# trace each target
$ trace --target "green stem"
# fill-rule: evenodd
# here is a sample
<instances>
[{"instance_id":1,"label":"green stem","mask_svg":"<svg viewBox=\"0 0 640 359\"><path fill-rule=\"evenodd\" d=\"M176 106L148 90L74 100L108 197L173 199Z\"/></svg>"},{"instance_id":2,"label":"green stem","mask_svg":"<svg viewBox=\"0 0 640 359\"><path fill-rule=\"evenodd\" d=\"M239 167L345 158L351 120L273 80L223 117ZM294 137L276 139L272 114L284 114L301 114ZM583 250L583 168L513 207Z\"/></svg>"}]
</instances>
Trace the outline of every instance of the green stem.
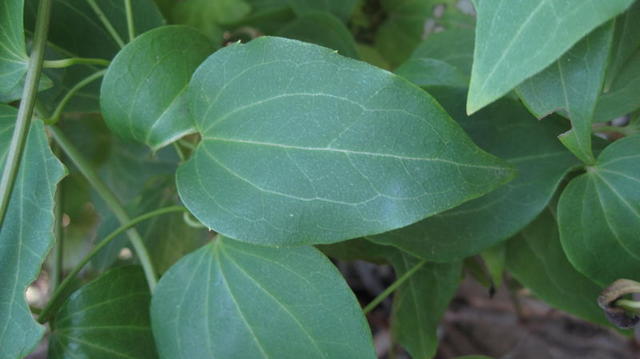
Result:
<instances>
[{"instance_id":1,"label":"green stem","mask_svg":"<svg viewBox=\"0 0 640 359\"><path fill-rule=\"evenodd\" d=\"M58 122L65 108L68 103L80 90L101 77L106 73L106 70L100 70L90 75L84 79L80 81L70 89L67 93L59 103L51 116L47 119L45 121L46 124L52 125Z\"/></svg>"},{"instance_id":2,"label":"green stem","mask_svg":"<svg viewBox=\"0 0 640 359\"><path fill-rule=\"evenodd\" d=\"M416 272L423 266L426 264L425 259L417 264L399 278L368 304L363 310L364 314L367 314L377 306L396 290L405 282Z\"/></svg>"},{"instance_id":3,"label":"green stem","mask_svg":"<svg viewBox=\"0 0 640 359\"><path fill-rule=\"evenodd\" d=\"M616 301L614 305L617 307L621 307L627 311L635 313L640 313L640 302L632 300L626 299L620 299Z\"/></svg>"},{"instance_id":4,"label":"green stem","mask_svg":"<svg viewBox=\"0 0 640 359\"><path fill-rule=\"evenodd\" d=\"M66 137L61 130L54 126L48 127L53 138L60 147L88 181L93 188L102 198L123 226L132 220L123 208L114 194L97 175L90 165ZM144 270L147 282L152 293L157 282L157 278L148 253L138 232L133 228L128 231L127 234L135 252Z\"/></svg>"},{"instance_id":5,"label":"green stem","mask_svg":"<svg viewBox=\"0 0 640 359\"><path fill-rule=\"evenodd\" d=\"M63 227L62 218L63 220L62 184L59 182L55 197L55 226L54 228L55 244L53 255L53 269L51 275L51 280L50 287L55 290L60 283L63 273L63 256L64 248ZM53 152L55 153L59 152L56 147Z\"/></svg>"},{"instance_id":6,"label":"green stem","mask_svg":"<svg viewBox=\"0 0 640 359\"><path fill-rule=\"evenodd\" d=\"M110 34L115 41L121 48L125 46L124 42L107 17L94 0L86 0L94 12L102 23L105 28Z\"/></svg>"},{"instance_id":7,"label":"green stem","mask_svg":"<svg viewBox=\"0 0 640 359\"><path fill-rule=\"evenodd\" d=\"M135 26L133 16L132 5L131 0L124 0L125 7L126 13L127 23L129 38L129 42L133 41L135 38Z\"/></svg>"},{"instance_id":8,"label":"green stem","mask_svg":"<svg viewBox=\"0 0 640 359\"><path fill-rule=\"evenodd\" d=\"M8 208L9 202L20 164L22 155L28 134L36 100L42 67L51 11L51 0L40 0L34 34L32 51L29 61L25 80L25 84L12 138L6 156L6 161L0 182L0 227L1 227Z\"/></svg>"},{"instance_id":9,"label":"green stem","mask_svg":"<svg viewBox=\"0 0 640 359\"><path fill-rule=\"evenodd\" d=\"M95 257L101 250L120 235L131 228L140 223L154 217L170 213L187 211L185 207L179 206L171 206L152 211L137 217L131 220L114 231L107 236L94 247L74 268L64 280L56 289L50 300L42 311L38 319L39 323L44 323L48 321L53 312L57 309L58 305L62 300L61 296L64 295L74 279L89 261Z\"/></svg>"},{"instance_id":10,"label":"green stem","mask_svg":"<svg viewBox=\"0 0 640 359\"><path fill-rule=\"evenodd\" d=\"M62 59L56 60L45 60L43 64L44 68L64 68L69 67L75 65L90 65L109 66L110 62L109 60L98 58L87 58L73 57L71 58Z\"/></svg>"}]
</instances>

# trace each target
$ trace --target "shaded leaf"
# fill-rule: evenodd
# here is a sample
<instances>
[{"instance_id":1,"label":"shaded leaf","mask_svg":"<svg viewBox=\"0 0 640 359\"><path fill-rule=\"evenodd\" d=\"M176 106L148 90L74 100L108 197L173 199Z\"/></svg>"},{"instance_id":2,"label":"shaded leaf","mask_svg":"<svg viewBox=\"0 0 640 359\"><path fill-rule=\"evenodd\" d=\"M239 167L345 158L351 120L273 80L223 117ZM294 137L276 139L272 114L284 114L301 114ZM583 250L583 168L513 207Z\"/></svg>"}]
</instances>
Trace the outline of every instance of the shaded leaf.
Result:
<instances>
[{"instance_id":1,"label":"shaded leaf","mask_svg":"<svg viewBox=\"0 0 640 359\"><path fill-rule=\"evenodd\" d=\"M489 192L509 180L512 172L502 161L481 151L429 95L399 77L366 64L339 56L329 49L292 40L263 37L244 45L233 45L216 52L197 70L190 84L191 110L202 140L190 160L178 169L177 182L181 199L194 215L204 224L218 232L239 240L272 245L287 245L328 243L386 231L404 226Z\"/></svg>"},{"instance_id":2,"label":"shaded leaf","mask_svg":"<svg viewBox=\"0 0 640 359\"><path fill-rule=\"evenodd\" d=\"M185 257L166 273L159 283L153 297L151 310L153 331L162 358L229 358L241 356L248 358L375 358L370 332L355 297L330 261L313 248L307 247L276 249L245 244L225 238L220 239Z\"/></svg>"},{"instance_id":3,"label":"shaded leaf","mask_svg":"<svg viewBox=\"0 0 640 359\"><path fill-rule=\"evenodd\" d=\"M157 356L150 325L149 308L151 297L143 272L139 267L129 266L108 271L95 280L85 285L72 294L60 308L52 322L49 353L52 358L84 358L101 359L124 358L151 359Z\"/></svg>"},{"instance_id":4,"label":"shaded leaf","mask_svg":"<svg viewBox=\"0 0 640 359\"><path fill-rule=\"evenodd\" d=\"M23 31L23 16L24 0L4 0L0 2L0 102L9 102L20 97L29 59L26 52L24 32Z\"/></svg>"},{"instance_id":5,"label":"shaded leaf","mask_svg":"<svg viewBox=\"0 0 640 359\"><path fill-rule=\"evenodd\" d=\"M555 220L549 211L544 211L540 217L514 238L507 243L507 267L510 273L521 283L541 299L552 306L593 322L601 324L607 324L602 310L598 306L596 300L600 294L601 288L576 270L567 259L560 242L558 227Z\"/></svg>"},{"instance_id":6,"label":"shaded leaf","mask_svg":"<svg viewBox=\"0 0 640 359\"><path fill-rule=\"evenodd\" d=\"M620 70L607 92L605 92L601 95L596 108L594 122L603 122L612 120L619 117L624 116L640 108L640 96L637 95L640 93L640 50L637 50L627 61ZM636 35L640 38L640 30Z\"/></svg>"},{"instance_id":7,"label":"shaded leaf","mask_svg":"<svg viewBox=\"0 0 640 359\"><path fill-rule=\"evenodd\" d=\"M467 113L473 113L501 97L528 78L546 68L587 34L603 23L626 10L635 0L586 1L582 0L547 0L521 1L516 4L506 0L476 0L476 7L478 18L476 33L476 44L467 108ZM549 35L553 33L553 41L549 41Z\"/></svg>"},{"instance_id":8,"label":"shaded leaf","mask_svg":"<svg viewBox=\"0 0 640 359\"><path fill-rule=\"evenodd\" d=\"M25 290L36 279L47 254L54 241L53 233L54 219L54 195L57 184L65 174L65 169L50 150L42 121L33 121L14 186L5 218L0 230L0 307L0 359L21 358L27 355L37 344L44 332L44 328L33 319L25 298ZM16 118L17 109L0 104L0 174L3 169Z\"/></svg>"},{"instance_id":9,"label":"shaded leaf","mask_svg":"<svg viewBox=\"0 0 640 359\"><path fill-rule=\"evenodd\" d=\"M334 14L337 17L343 21L348 20L352 14L359 0L320 0L322 1L314 0L287 0L294 11L299 15L303 16L309 12L322 11Z\"/></svg>"},{"instance_id":10,"label":"shaded leaf","mask_svg":"<svg viewBox=\"0 0 640 359\"><path fill-rule=\"evenodd\" d=\"M214 41L217 47L222 44L223 30L222 25L237 22L245 17L251 10L249 4L242 0L183 0L181 1L174 1L169 11L171 15L171 19L174 23L192 26L198 29Z\"/></svg>"},{"instance_id":11,"label":"shaded leaf","mask_svg":"<svg viewBox=\"0 0 640 359\"><path fill-rule=\"evenodd\" d=\"M456 291L461 278L461 262L442 264L425 264L403 284L394 295L391 330L393 336L398 343L407 349L413 358L431 358L435 355L438 344L437 328L441 319ZM398 278L415 266L420 260L406 254L398 254L390 259Z\"/></svg>"},{"instance_id":12,"label":"shaded leaf","mask_svg":"<svg viewBox=\"0 0 640 359\"><path fill-rule=\"evenodd\" d=\"M558 205L558 215L562 244L569 259L578 270L597 283L603 286L619 278L640 279L640 243L637 238L640 231L640 192L637 187L640 182L640 136L636 135L619 140L605 148L598 158L597 163L580 176L572 180L563 192Z\"/></svg>"},{"instance_id":13,"label":"shaded leaf","mask_svg":"<svg viewBox=\"0 0 640 359\"><path fill-rule=\"evenodd\" d=\"M565 110L572 124L572 130L560 136L562 143L585 163L591 164L596 161L591 149L592 123L595 109L604 81L612 42L613 30L613 21L597 29L579 42L557 61L545 70L526 81L517 88L518 94L535 116L541 118L555 111Z\"/></svg>"},{"instance_id":14,"label":"shaded leaf","mask_svg":"<svg viewBox=\"0 0 640 359\"><path fill-rule=\"evenodd\" d=\"M640 2L636 1L629 10L615 20L615 27L614 44L609 65L607 72L607 78L604 92L608 92L612 84L620 74L620 70L624 67L627 62L636 52L640 47L640 22L636 21L637 17L640 16Z\"/></svg>"},{"instance_id":15,"label":"shaded leaf","mask_svg":"<svg viewBox=\"0 0 640 359\"><path fill-rule=\"evenodd\" d=\"M459 122L481 148L512 163L517 168L517 175L514 180L493 192L455 208L407 227L369 238L377 243L392 245L425 259L441 262L446 262L478 253L514 235L537 217L549 202L560 182L570 170L579 164L576 158L560 144L556 136L566 130L557 118L549 118L541 122L534 118L517 102L505 99L470 117L464 114L464 89L435 89L431 92Z\"/></svg>"},{"instance_id":16,"label":"shaded leaf","mask_svg":"<svg viewBox=\"0 0 640 359\"><path fill-rule=\"evenodd\" d=\"M184 26L165 26L150 31L138 37L119 52L110 65L103 81L100 96L102 113L109 128L121 137L146 144L154 150L159 149L185 135L194 132L193 124L187 108L186 89L191 76L200 63L214 50L207 38L195 29Z\"/></svg>"}]
</instances>

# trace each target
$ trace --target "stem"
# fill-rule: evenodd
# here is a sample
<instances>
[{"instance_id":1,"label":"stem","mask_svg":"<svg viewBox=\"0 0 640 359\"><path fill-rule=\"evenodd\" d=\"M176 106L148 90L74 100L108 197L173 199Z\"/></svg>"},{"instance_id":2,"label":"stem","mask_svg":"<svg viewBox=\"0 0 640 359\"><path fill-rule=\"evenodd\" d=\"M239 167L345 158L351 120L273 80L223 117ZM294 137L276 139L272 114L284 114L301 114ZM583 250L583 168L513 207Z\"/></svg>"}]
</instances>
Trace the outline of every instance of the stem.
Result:
<instances>
[{"instance_id":1,"label":"stem","mask_svg":"<svg viewBox=\"0 0 640 359\"><path fill-rule=\"evenodd\" d=\"M88 181L94 189L103 199L122 225L129 223L131 219L122 207L114 194L97 175L90 165L66 137L61 130L53 126L48 127L53 138L60 147ZM138 232L133 228L126 232L144 270L147 282L152 293L157 283L155 272L148 253Z\"/></svg>"},{"instance_id":2,"label":"stem","mask_svg":"<svg viewBox=\"0 0 640 359\"><path fill-rule=\"evenodd\" d=\"M635 313L640 313L640 302L632 300L626 299L620 299L616 301L614 305L621 308L625 309L627 311Z\"/></svg>"},{"instance_id":3,"label":"stem","mask_svg":"<svg viewBox=\"0 0 640 359\"><path fill-rule=\"evenodd\" d=\"M34 34L32 51L29 61L25 80L25 84L13 134L6 157L7 158L0 182L0 228L8 208L9 202L21 160L29 130L37 95L49 25L51 8L51 0L40 0L39 5Z\"/></svg>"},{"instance_id":4,"label":"stem","mask_svg":"<svg viewBox=\"0 0 640 359\"><path fill-rule=\"evenodd\" d=\"M129 38L129 42L133 41L135 38L135 26L133 16L132 5L131 0L124 0L125 7L126 13L127 23Z\"/></svg>"},{"instance_id":5,"label":"stem","mask_svg":"<svg viewBox=\"0 0 640 359\"><path fill-rule=\"evenodd\" d=\"M109 66L110 62L109 60L98 58L87 58L73 57L71 58L62 59L56 60L45 60L43 64L44 68L64 68L80 64L86 65L90 65Z\"/></svg>"},{"instance_id":6,"label":"stem","mask_svg":"<svg viewBox=\"0 0 640 359\"><path fill-rule=\"evenodd\" d=\"M80 81L70 89L57 106L52 115L47 119L45 121L46 124L52 125L58 122L61 116L64 109L68 103L80 90L101 77L106 73L106 70L101 70L92 74L84 79Z\"/></svg>"},{"instance_id":7,"label":"stem","mask_svg":"<svg viewBox=\"0 0 640 359\"><path fill-rule=\"evenodd\" d=\"M94 0L86 0L105 28L110 34L115 41L121 48L125 46L124 42L107 17Z\"/></svg>"},{"instance_id":8,"label":"stem","mask_svg":"<svg viewBox=\"0 0 640 359\"><path fill-rule=\"evenodd\" d=\"M418 263L408 271L405 273L374 299L363 309L364 314L367 314L383 301L391 294L396 290L405 282L416 272L423 266L427 263L424 259Z\"/></svg>"},{"instance_id":9,"label":"stem","mask_svg":"<svg viewBox=\"0 0 640 359\"><path fill-rule=\"evenodd\" d=\"M134 218L111 233L96 245L74 268L55 291L51 299L42 311L38 319L39 323L44 323L48 321L53 311L58 307L57 303L61 301L61 297L69 287L73 280L88 262L92 259L107 245L121 234L136 225L144 221L160 215L176 212L186 211L186 208L179 206L172 206L155 210Z\"/></svg>"}]
</instances>

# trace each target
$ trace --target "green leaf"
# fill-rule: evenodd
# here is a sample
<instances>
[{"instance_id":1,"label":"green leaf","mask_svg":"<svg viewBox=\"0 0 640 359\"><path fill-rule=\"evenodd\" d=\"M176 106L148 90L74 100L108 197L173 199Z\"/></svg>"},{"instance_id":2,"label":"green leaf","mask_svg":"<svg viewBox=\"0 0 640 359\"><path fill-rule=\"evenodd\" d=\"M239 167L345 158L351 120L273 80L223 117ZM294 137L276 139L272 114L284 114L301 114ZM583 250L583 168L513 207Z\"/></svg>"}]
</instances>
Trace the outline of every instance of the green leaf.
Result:
<instances>
[{"instance_id":1,"label":"green leaf","mask_svg":"<svg viewBox=\"0 0 640 359\"><path fill-rule=\"evenodd\" d=\"M387 14L387 18L377 31L375 45L383 55L394 67L404 62L411 54L421 41L425 38L427 25L429 20L440 26L449 27L460 27L473 28L473 16L461 15L456 7L457 0L381 0L381 6ZM439 5L446 8L444 18L437 19L434 15L434 8ZM456 14L461 23L440 22L452 13Z\"/></svg>"},{"instance_id":2,"label":"green leaf","mask_svg":"<svg viewBox=\"0 0 640 359\"><path fill-rule=\"evenodd\" d=\"M517 88L518 94L535 116L541 118L555 111L565 110L572 123L572 130L560 136L560 140L579 158L587 164L593 164L595 160L591 147L592 122L597 101L604 82L613 36L613 21L600 27L579 42L556 62L542 72L529 79Z\"/></svg>"},{"instance_id":3,"label":"green leaf","mask_svg":"<svg viewBox=\"0 0 640 359\"><path fill-rule=\"evenodd\" d=\"M29 59L26 52L24 32L23 31L23 16L24 0L2 0L0 4L0 102L9 102L19 98L21 94L23 80L26 73Z\"/></svg>"},{"instance_id":4,"label":"green leaf","mask_svg":"<svg viewBox=\"0 0 640 359\"><path fill-rule=\"evenodd\" d=\"M162 358L229 358L239 356L250 358L375 358L370 331L354 295L331 262L318 251L309 247L278 249L250 245L220 237L213 243L183 258L162 277L153 296L151 311L153 332Z\"/></svg>"},{"instance_id":5,"label":"green leaf","mask_svg":"<svg viewBox=\"0 0 640 359\"><path fill-rule=\"evenodd\" d=\"M87 1L63 0L53 0L48 40L49 49L47 58L52 60L63 58L76 57L112 59L121 48L118 43L105 27L103 23ZM48 69L43 72L54 81L54 88L39 94L38 98L50 112L73 85L102 68L91 65L76 65L65 69ZM131 0L136 33L140 34L164 24L164 20L153 0ZM120 40L124 42L128 39L128 30L126 20L125 2L121 0L95 0L96 4L107 20L111 24ZM82 89L67 106L68 111L79 111L90 112L99 110L99 98L100 80ZM27 31L33 29L38 0L26 0L25 23Z\"/></svg>"},{"instance_id":6,"label":"green leaf","mask_svg":"<svg viewBox=\"0 0 640 359\"><path fill-rule=\"evenodd\" d=\"M438 343L437 330L439 323L456 291L461 278L461 262L442 264L427 264L423 266L406 281L397 291L394 295L391 329L393 338L401 345L406 348L413 358L431 358L435 355ZM420 260L406 254L400 254L390 258L398 278L415 266Z\"/></svg>"},{"instance_id":7,"label":"green leaf","mask_svg":"<svg viewBox=\"0 0 640 359\"><path fill-rule=\"evenodd\" d=\"M65 174L65 168L51 153L42 121L34 121L28 137L22 161L12 193L5 219L0 230L0 307L0 359L21 358L27 355L36 345L44 333L44 327L36 323L25 300L25 290L37 277L46 256L54 240L53 235L54 217L53 213L56 185ZM3 169L17 114L17 109L0 104L0 174Z\"/></svg>"},{"instance_id":8,"label":"green leaf","mask_svg":"<svg viewBox=\"0 0 640 359\"><path fill-rule=\"evenodd\" d=\"M609 91L613 82L614 82L627 62L636 52L640 47L640 22L636 21L637 17L640 16L640 2L636 1L629 10L615 20L615 27L614 44L609 65L607 72L607 78L605 88L605 92Z\"/></svg>"},{"instance_id":9,"label":"green leaf","mask_svg":"<svg viewBox=\"0 0 640 359\"><path fill-rule=\"evenodd\" d=\"M171 19L174 23L192 26L198 29L214 41L217 47L222 44L223 30L221 26L227 24L239 21L245 17L251 10L250 6L245 1L239 0L185 0L181 1L175 1L170 11L171 15Z\"/></svg>"},{"instance_id":10,"label":"green leaf","mask_svg":"<svg viewBox=\"0 0 640 359\"><path fill-rule=\"evenodd\" d=\"M122 358L151 359L157 356L150 324L149 308L151 297L143 272L139 267L127 266L108 271L95 280L80 288L69 297L60 309L53 320L49 352L52 358L84 358L101 359Z\"/></svg>"},{"instance_id":11,"label":"green leaf","mask_svg":"<svg viewBox=\"0 0 640 359\"><path fill-rule=\"evenodd\" d=\"M572 180L562 194L558 206L558 214L562 244L570 261L578 270L597 283L604 286L619 278L640 279L640 243L637 238L640 231L640 192L637 187L640 182L640 136L636 135L619 140L605 148L593 167L588 167L586 173Z\"/></svg>"},{"instance_id":12,"label":"green leaf","mask_svg":"<svg viewBox=\"0 0 640 359\"><path fill-rule=\"evenodd\" d=\"M386 231L404 226L489 192L509 180L512 172L502 161L481 151L429 95L399 77L361 62L339 56L332 50L292 40L263 37L244 45L233 45L216 52L197 70L190 84L191 110L202 140L191 159L178 169L177 182L181 200L202 223L231 238L268 245L292 245L328 243Z\"/></svg>"},{"instance_id":13,"label":"green leaf","mask_svg":"<svg viewBox=\"0 0 640 359\"><path fill-rule=\"evenodd\" d=\"M517 102L505 99L470 117L464 114L464 89L435 89L431 92L453 115L481 148L512 163L517 169L517 177L511 182L491 193L436 216L431 217L408 227L369 238L377 243L392 245L425 259L442 262L463 258L480 252L514 235L537 217L549 202L560 182L570 170L579 164L576 158L559 143L557 135L565 131L558 118L550 118L541 122L534 118Z\"/></svg>"},{"instance_id":14,"label":"green leaf","mask_svg":"<svg viewBox=\"0 0 640 359\"><path fill-rule=\"evenodd\" d=\"M322 11L334 14L334 15L344 21L348 20L351 16L359 0L320 0L322 1L314 0L287 0L291 7L297 15L302 16L309 12Z\"/></svg>"},{"instance_id":15,"label":"green leaf","mask_svg":"<svg viewBox=\"0 0 640 359\"><path fill-rule=\"evenodd\" d=\"M613 17L621 13L635 1L633 0L587 1L581 0L541 0L521 2L514 4L506 0L476 0L478 19L476 33L476 43L467 108L467 113L473 113L501 97L528 78L546 68L582 38L597 27ZM552 42L549 38L549 34L554 34Z\"/></svg>"},{"instance_id":16,"label":"green leaf","mask_svg":"<svg viewBox=\"0 0 640 359\"><path fill-rule=\"evenodd\" d=\"M506 259L506 248L505 243L501 243L493 247L489 248L481 253L481 256L483 260L491 279L491 283L494 288L501 286L503 279L503 275L505 267Z\"/></svg>"},{"instance_id":17,"label":"green leaf","mask_svg":"<svg viewBox=\"0 0 640 359\"><path fill-rule=\"evenodd\" d=\"M184 26L165 26L150 31L138 37L119 52L110 65L103 81L100 96L102 113L109 128L121 137L146 144L155 150L165 146L185 135L195 131L187 107L186 89L192 74L198 66L214 49L207 38L195 29Z\"/></svg>"},{"instance_id":18,"label":"green leaf","mask_svg":"<svg viewBox=\"0 0 640 359\"><path fill-rule=\"evenodd\" d=\"M518 235L507 243L507 267L509 271L517 280L541 299L552 306L593 322L601 324L607 324L603 312L598 306L596 300L602 289L576 270L569 262L562 248L559 237L558 228L555 220L549 211L544 211L541 216Z\"/></svg>"},{"instance_id":19,"label":"green leaf","mask_svg":"<svg viewBox=\"0 0 640 359\"><path fill-rule=\"evenodd\" d=\"M336 50L342 55L357 59L359 58L355 40L349 30L339 19L327 12L311 11L300 16L280 29L277 34L279 36L313 43Z\"/></svg>"},{"instance_id":20,"label":"green leaf","mask_svg":"<svg viewBox=\"0 0 640 359\"><path fill-rule=\"evenodd\" d=\"M473 29L460 28L448 30L430 35L425 41L421 43L408 60L396 69L395 73L422 87L441 86L468 88L473 57L474 33Z\"/></svg>"}]
</instances>

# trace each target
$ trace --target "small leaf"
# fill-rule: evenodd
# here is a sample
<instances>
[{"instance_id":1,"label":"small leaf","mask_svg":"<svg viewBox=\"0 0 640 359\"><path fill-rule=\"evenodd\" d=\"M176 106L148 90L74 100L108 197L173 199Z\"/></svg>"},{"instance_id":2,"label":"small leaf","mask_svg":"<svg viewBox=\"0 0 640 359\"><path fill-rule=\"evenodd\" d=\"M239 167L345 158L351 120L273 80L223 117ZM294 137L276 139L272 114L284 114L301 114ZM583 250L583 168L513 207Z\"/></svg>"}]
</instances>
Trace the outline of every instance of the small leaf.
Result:
<instances>
[{"instance_id":1,"label":"small leaf","mask_svg":"<svg viewBox=\"0 0 640 359\"><path fill-rule=\"evenodd\" d=\"M476 32L476 45L467 108L467 113L473 113L503 96L528 78L546 68L582 38L603 23L626 10L635 0L586 1L582 0L547 0L521 1L516 4L505 0L477 0L478 22ZM549 34L553 34L553 42L549 38Z\"/></svg>"},{"instance_id":2,"label":"small leaf","mask_svg":"<svg viewBox=\"0 0 640 359\"><path fill-rule=\"evenodd\" d=\"M0 228L0 321L0 358L21 358L27 355L36 345L44 333L44 327L36 323L25 300L25 290L37 277L46 256L53 242L54 208L54 195L57 184L65 174L65 169L50 150L42 121L33 121L4 222ZM0 174L3 169L16 118L17 109L4 105L0 105Z\"/></svg>"},{"instance_id":3,"label":"small leaf","mask_svg":"<svg viewBox=\"0 0 640 359\"><path fill-rule=\"evenodd\" d=\"M640 192L637 187L640 182L640 135L620 139L604 149L595 165L587 168L587 172L572 180L563 192L558 205L558 214L562 244L571 262L578 270L597 283L604 286L619 278L640 279L640 243L637 238L640 231Z\"/></svg>"},{"instance_id":4,"label":"small leaf","mask_svg":"<svg viewBox=\"0 0 640 359\"><path fill-rule=\"evenodd\" d=\"M558 142L557 135L565 131L558 118L549 118L541 122L532 117L519 103L507 99L500 101L471 117L467 117L464 112L464 89L441 89L431 91L436 97L481 147L493 154L505 159L517 167L517 177L511 182L493 192L448 211L404 228L369 238L377 243L392 245L425 259L442 262L460 259L477 253L511 237L536 218L548 204L561 181L571 169L579 165L579 161Z\"/></svg>"},{"instance_id":5,"label":"small leaf","mask_svg":"<svg viewBox=\"0 0 640 359\"><path fill-rule=\"evenodd\" d=\"M443 86L468 88L473 57L474 31L466 28L458 28L444 31L430 35L428 39L421 43L408 60L396 69L395 73L422 87Z\"/></svg>"},{"instance_id":6,"label":"small leaf","mask_svg":"<svg viewBox=\"0 0 640 359\"><path fill-rule=\"evenodd\" d=\"M186 89L192 74L201 62L214 50L207 38L192 28L184 26L165 26L150 31L138 37L119 52L110 65L102 84L100 97L102 113L109 128L114 132L124 138L144 143L156 150L189 133L194 132L193 123L187 109Z\"/></svg>"},{"instance_id":7,"label":"small leaf","mask_svg":"<svg viewBox=\"0 0 640 359\"><path fill-rule=\"evenodd\" d=\"M556 62L546 69L525 82L517 88L517 92L528 108L536 117L541 118L555 111L565 110L572 123L572 130L560 136L560 140L579 158L587 164L592 164L596 161L591 149L592 123L598 98L604 82L613 36L613 21L600 27L579 42Z\"/></svg>"},{"instance_id":8,"label":"small leaf","mask_svg":"<svg viewBox=\"0 0 640 359\"><path fill-rule=\"evenodd\" d=\"M339 56L332 50L292 40L263 37L244 45L233 45L216 52L197 70L190 84L191 111L202 140L191 159L178 169L177 182L181 200L203 224L231 238L268 245L291 245L329 243L386 231L404 226L489 192L509 180L512 172L501 160L480 151L429 95L399 77L366 64Z\"/></svg>"},{"instance_id":9,"label":"small leaf","mask_svg":"<svg viewBox=\"0 0 640 359\"><path fill-rule=\"evenodd\" d=\"M311 11L300 16L280 29L277 34L279 36L317 44L332 49L337 50L341 55L357 59L359 58L356 43L350 31L339 19L327 12Z\"/></svg>"},{"instance_id":10,"label":"small leaf","mask_svg":"<svg viewBox=\"0 0 640 359\"><path fill-rule=\"evenodd\" d=\"M23 16L24 0L1 0L0 6L0 102L8 102L20 98L24 77L27 71L27 67L29 59L26 52L24 32L23 29Z\"/></svg>"},{"instance_id":11,"label":"small leaf","mask_svg":"<svg viewBox=\"0 0 640 359\"><path fill-rule=\"evenodd\" d=\"M100 359L123 358L152 359L157 357L150 325L149 308L151 298L143 272L139 267L127 266L109 271L79 289L70 296L62 306L53 320L49 352L52 358L85 358Z\"/></svg>"},{"instance_id":12,"label":"small leaf","mask_svg":"<svg viewBox=\"0 0 640 359\"><path fill-rule=\"evenodd\" d=\"M354 296L339 273L329 260L312 247L276 249L245 244L225 238L220 239L183 258L162 277L153 296L151 311L153 332L162 358L281 358L375 358L370 331Z\"/></svg>"},{"instance_id":13,"label":"small leaf","mask_svg":"<svg viewBox=\"0 0 640 359\"><path fill-rule=\"evenodd\" d=\"M521 283L541 299L552 306L595 323L603 324L607 323L596 301L601 291L600 287L576 270L567 259L560 242L558 228L555 220L549 211L545 211L542 215L518 235L507 243L507 267L510 273Z\"/></svg>"},{"instance_id":14,"label":"small leaf","mask_svg":"<svg viewBox=\"0 0 640 359\"><path fill-rule=\"evenodd\" d=\"M435 355L438 344L437 328L441 319L456 291L461 278L461 262L442 264L427 264L422 267L403 284L394 295L392 318L392 335L398 343L407 349L413 358L431 358ZM398 278L415 266L420 260L406 254L399 254L391 259Z\"/></svg>"}]
</instances>

